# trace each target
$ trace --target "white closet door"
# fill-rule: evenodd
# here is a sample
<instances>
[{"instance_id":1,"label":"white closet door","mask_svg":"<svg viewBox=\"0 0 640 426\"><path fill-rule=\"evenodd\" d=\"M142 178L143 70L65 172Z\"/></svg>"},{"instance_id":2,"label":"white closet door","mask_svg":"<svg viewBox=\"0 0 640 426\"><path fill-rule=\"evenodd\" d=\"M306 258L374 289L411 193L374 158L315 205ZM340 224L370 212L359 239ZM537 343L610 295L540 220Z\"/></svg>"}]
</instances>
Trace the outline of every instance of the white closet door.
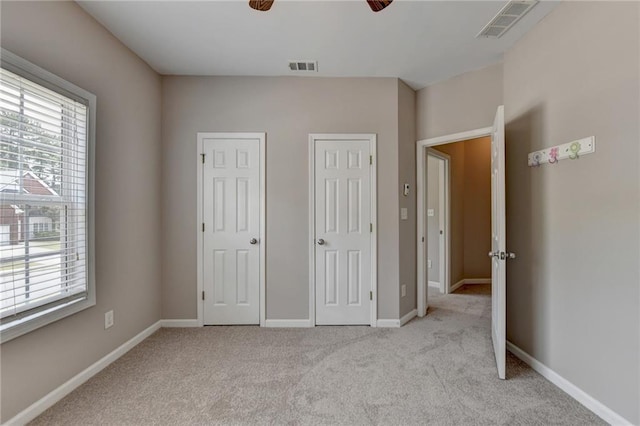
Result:
<instances>
[{"instance_id":1,"label":"white closet door","mask_svg":"<svg viewBox=\"0 0 640 426\"><path fill-rule=\"evenodd\" d=\"M371 240L370 225L371 221L370 166L370 142L366 140L318 140L315 144L315 242L316 324L323 325L370 324L371 259Z\"/></svg>"},{"instance_id":2,"label":"white closet door","mask_svg":"<svg viewBox=\"0 0 640 426\"><path fill-rule=\"evenodd\" d=\"M204 325L238 324L260 324L260 240L260 141L256 139L203 139L205 159L203 167L203 225L204 229L203 252L203 288L205 292L204 309Z\"/></svg>"}]
</instances>

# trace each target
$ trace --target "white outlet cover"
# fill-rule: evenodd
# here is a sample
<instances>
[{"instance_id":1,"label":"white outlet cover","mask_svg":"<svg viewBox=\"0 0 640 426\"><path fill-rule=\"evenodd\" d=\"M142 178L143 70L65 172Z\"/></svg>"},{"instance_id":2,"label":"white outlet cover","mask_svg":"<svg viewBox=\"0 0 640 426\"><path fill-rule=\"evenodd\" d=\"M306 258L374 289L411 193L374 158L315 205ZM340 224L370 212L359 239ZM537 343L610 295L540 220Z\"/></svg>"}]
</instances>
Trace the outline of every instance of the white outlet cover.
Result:
<instances>
[{"instance_id":1,"label":"white outlet cover","mask_svg":"<svg viewBox=\"0 0 640 426\"><path fill-rule=\"evenodd\" d=\"M404 297L406 296L406 285L402 285L401 288L401 296Z\"/></svg>"},{"instance_id":2,"label":"white outlet cover","mask_svg":"<svg viewBox=\"0 0 640 426\"><path fill-rule=\"evenodd\" d=\"M113 310L112 310L105 313L105 329L107 329L113 326L114 324L114 315Z\"/></svg>"},{"instance_id":3,"label":"white outlet cover","mask_svg":"<svg viewBox=\"0 0 640 426\"><path fill-rule=\"evenodd\" d=\"M432 268L432 260L430 259L428 259L428 268Z\"/></svg>"},{"instance_id":4,"label":"white outlet cover","mask_svg":"<svg viewBox=\"0 0 640 426\"><path fill-rule=\"evenodd\" d=\"M427 212L427 216L432 217L436 214L435 213L434 209L428 209Z\"/></svg>"},{"instance_id":5,"label":"white outlet cover","mask_svg":"<svg viewBox=\"0 0 640 426\"><path fill-rule=\"evenodd\" d=\"M408 209L406 208L401 208L401 220L407 220L408 218Z\"/></svg>"}]
</instances>

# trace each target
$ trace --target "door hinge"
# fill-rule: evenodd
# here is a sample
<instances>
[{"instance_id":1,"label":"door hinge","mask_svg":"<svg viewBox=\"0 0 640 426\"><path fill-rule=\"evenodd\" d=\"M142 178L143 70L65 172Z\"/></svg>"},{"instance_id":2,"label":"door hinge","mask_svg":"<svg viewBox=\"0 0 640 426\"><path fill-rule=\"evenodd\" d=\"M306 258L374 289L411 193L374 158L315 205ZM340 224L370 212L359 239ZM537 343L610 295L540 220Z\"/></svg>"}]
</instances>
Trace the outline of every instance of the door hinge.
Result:
<instances>
[{"instance_id":1,"label":"door hinge","mask_svg":"<svg viewBox=\"0 0 640 426\"><path fill-rule=\"evenodd\" d=\"M370 165L374 164L373 163L373 157L374 156L370 155Z\"/></svg>"},{"instance_id":2,"label":"door hinge","mask_svg":"<svg viewBox=\"0 0 640 426\"><path fill-rule=\"evenodd\" d=\"M373 225L374 224L370 223L370 233L374 232L373 231Z\"/></svg>"},{"instance_id":3,"label":"door hinge","mask_svg":"<svg viewBox=\"0 0 640 426\"><path fill-rule=\"evenodd\" d=\"M205 232L205 223L202 223L202 232Z\"/></svg>"},{"instance_id":4,"label":"door hinge","mask_svg":"<svg viewBox=\"0 0 640 426\"><path fill-rule=\"evenodd\" d=\"M205 300L205 291L202 291L202 300Z\"/></svg>"},{"instance_id":5,"label":"door hinge","mask_svg":"<svg viewBox=\"0 0 640 426\"><path fill-rule=\"evenodd\" d=\"M370 291L370 300L373 300L373 293L374 292Z\"/></svg>"},{"instance_id":6,"label":"door hinge","mask_svg":"<svg viewBox=\"0 0 640 426\"><path fill-rule=\"evenodd\" d=\"M205 158L206 154L205 153L201 153L203 154L200 154L202 159L202 163L204 164L205 162Z\"/></svg>"}]
</instances>

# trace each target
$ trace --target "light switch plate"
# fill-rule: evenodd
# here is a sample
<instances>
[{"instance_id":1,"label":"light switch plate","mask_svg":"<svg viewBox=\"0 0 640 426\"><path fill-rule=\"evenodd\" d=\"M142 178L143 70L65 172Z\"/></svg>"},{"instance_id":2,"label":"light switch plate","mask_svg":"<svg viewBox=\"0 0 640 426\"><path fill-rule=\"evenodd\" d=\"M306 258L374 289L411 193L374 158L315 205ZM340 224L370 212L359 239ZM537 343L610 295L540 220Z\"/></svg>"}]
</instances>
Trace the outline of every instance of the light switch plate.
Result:
<instances>
[{"instance_id":1,"label":"light switch plate","mask_svg":"<svg viewBox=\"0 0 640 426\"><path fill-rule=\"evenodd\" d=\"M406 295L406 285L402 285L401 288L401 297L405 297Z\"/></svg>"},{"instance_id":2,"label":"light switch plate","mask_svg":"<svg viewBox=\"0 0 640 426\"><path fill-rule=\"evenodd\" d=\"M434 209L429 209L427 210L427 214L429 217L433 217L435 214Z\"/></svg>"},{"instance_id":3,"label":"light switch plate","mask_svg":"<svg viewBox=\"0 0 640 426\"><path fill-rule=\"evenodd\" d=\"M428 259L427 265L428 263L428 268L432 268L432 260L430 259Z\"/></svg>"},{"instance_id":4,"label":"light switch plate","mask_svg":"<svg viewBox=\"0 0 640 426\"><path fill-rule=\"evenodd\" d=\"M401 208L401 220L407 220L408 218L408 209L406 208Z\"/></svg>"}]
</instances>

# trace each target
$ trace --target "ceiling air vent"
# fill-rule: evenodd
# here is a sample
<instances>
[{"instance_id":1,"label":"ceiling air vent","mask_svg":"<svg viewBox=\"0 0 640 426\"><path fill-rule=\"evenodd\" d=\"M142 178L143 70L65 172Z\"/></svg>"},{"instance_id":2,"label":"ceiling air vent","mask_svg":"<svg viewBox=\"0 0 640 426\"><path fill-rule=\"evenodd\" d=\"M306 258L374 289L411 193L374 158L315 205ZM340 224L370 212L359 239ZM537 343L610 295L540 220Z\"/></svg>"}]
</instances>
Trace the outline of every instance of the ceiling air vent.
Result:
<instances>
[{"instance_id":1,"label":"ceiling air vent","mask_svg":"<svg viewBox=\"0 0 640 426\"><path fill-rule=\"evenodd\" d=\"M297 60L293 61L289 61L289 67L290 71L299 72L317 72L318 67L317 66L317 61L301 60Z\"/></svg>"},{"instance_id":2,"label":"ceiling air vent","mask_svg":"<svg viewBox=\"0 0 640 426\"><path fill-rule=\"evenodd\" d=\"M536 0L526 0L524 1L509 1L498 13L480 32L476 37L493 38L499 38L505 33L522 17L539 2Z\"/></svg>"}]
</instances>

